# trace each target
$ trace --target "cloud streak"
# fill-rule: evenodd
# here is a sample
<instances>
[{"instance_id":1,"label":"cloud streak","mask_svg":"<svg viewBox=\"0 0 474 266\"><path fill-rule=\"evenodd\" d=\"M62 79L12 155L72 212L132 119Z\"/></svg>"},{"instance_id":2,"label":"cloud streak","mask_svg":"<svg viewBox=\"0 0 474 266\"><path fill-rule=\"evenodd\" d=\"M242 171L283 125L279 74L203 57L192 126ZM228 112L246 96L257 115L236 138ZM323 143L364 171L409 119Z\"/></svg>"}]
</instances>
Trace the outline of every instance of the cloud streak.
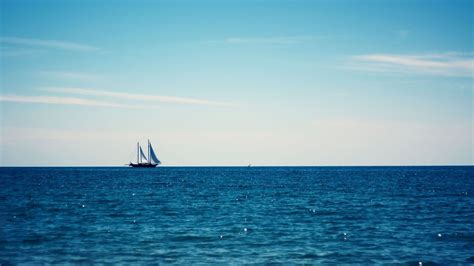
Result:
<instances>
[{"instance_id":1,"label":"cloud streak","mask_svg":"<svg viewBox=\"0 0 474 266\"><path fill-rule=\"evenodd\" d=\"M0 37L0 43L12 45L19 45L35 47L40 48L54 49L74 51L85 52L97 51L99 48L89 45L71 42L55 40L35 39L30 38L10 37Z\"/></svg>"},{"instance_id":2,"label":"cloud streak","mask_svg":"<svg viewBox=\"0 0 474 266\"><path fill-rule=\"evenodd\" d=\"M158 102L179 104L198 105L217 106L228 107L237 106L236 104L227 102L222 102L191 98L176 97L172 96L152 95L132 93L116 92L111 91L97 90L81 88L57 87L47 87L40 90L51 92L71 94L93 96L99 96L115 98L122 99L134 100L147 101L154 101Z\"/></svg>"},{"instance_id":3,"label":"cloud streak","mask_svg":"<svg viewBox=\"0 0 474 266\"><path fill-rule=\"evenodd\" d=\"M314 41L320 39L321 37L312 36L306 35L308 36L293 36L271 37L232 37L221 40L217 40L207 41L207 43L217 43L238 44L282 44L280 45L289 44L300 44L306 42Z\"/></svg>"},{"instance_id":4,"label":"cloud streak","mask_svg":"<svg viewBox=\"0 0 474 266\"><path fill-rule=\"evenodd\" d=\"M349 68L357 70L376 72L414 73L421 74L426 74L444 76L453 76L472 77L474 72L474 60L473 55L456 53L443 53L439 54L427 54L415 55L393 54L373 54L361 55L353 57Z\"/></svg>"},{"instance_id":5,"label":"cloud streak","mask_svg":"<svg viewBox=\"0 0 474 266\"><path fill-rule=\"evenodd\" d=\"M11 57L29 55L44 53L46 50L39 49L35 47L36 48L26 48L10 47L2 46L0 41L0 57Z\"/></svg>"},{"instance_id":6,"label":"cloud streak","mask_svg":"<svg viewBox=\"0 0 474 266\"><path fill-rule=\"evenodd\" d=\"M9 94L10 95L0 95L0 102L28 103L44 104L63 105L75 105L84 106L107 107L117 108L138 109L144 109L157 108L152 106L140 106L121 104L111 102L103 101L99 101L87 99L72 97L43 96L29 96Z\"/></svg>"},{"instance_id":7,"label":"cloud streak","mask_svg":"<svg viewBox=\"0 0 474 266\"><path fill-rule=\"evenodd\" d=\"M99 76L94 74L86 73L82 72L64 71L40 71L39 74L44 77L56 79L64 79L71 80L88 81L95 80L99 78Z\"/></svg>"}]
</instances>

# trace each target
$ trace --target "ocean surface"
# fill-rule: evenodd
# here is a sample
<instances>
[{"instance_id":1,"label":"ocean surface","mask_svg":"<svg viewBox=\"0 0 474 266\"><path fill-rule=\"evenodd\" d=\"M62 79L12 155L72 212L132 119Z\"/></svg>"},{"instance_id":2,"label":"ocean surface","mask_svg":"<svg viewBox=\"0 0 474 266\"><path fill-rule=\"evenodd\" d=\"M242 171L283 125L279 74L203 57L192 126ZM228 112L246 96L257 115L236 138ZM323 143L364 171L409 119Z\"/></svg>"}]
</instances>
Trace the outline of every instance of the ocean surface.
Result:
<instances>
[{"instance_id":1,"label":"ocean surface","mask_svg":"<svg viewBox=\"0 0 474 266\"><path fill-rule=\"evenodd\" d=\"M474 167L189 167L164 167L153 169L118 168L0 168L0 264L89 263L174 263L179 264L202 263L218 264L265 263L331 263L336 264L355 263L448 264L453 263L474 264Z\"/></svg>"}]
</instances>

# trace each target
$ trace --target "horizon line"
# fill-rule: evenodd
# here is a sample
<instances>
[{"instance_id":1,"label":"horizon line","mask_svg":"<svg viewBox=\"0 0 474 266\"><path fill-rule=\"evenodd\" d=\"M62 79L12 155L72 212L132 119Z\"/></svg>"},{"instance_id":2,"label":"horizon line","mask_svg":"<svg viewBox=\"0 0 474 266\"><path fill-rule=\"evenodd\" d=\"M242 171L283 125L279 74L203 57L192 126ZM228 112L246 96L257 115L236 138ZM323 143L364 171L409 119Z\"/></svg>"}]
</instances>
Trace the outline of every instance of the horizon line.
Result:
<instances>
[{"instance_id":1,"label":"horizon line","mask_svg":"<svg viewBox=\"0 0 474 266\"><path fill-rule=\"evenodd\" d=\"M153 169L162 168L180 167L185 168L190 167L197 168L201 167L204 168L219 167L252 168L279 167L332 167L474 167L474 164L411 164L403 165L399 164L389 165L330 165L255 165L249 164L252 166L244 165L161 165ZM101 166L93 165L63 165L65 166L57 165L49 165L38 166L32 165L4 166L0 166L0 168L61 168L121 168L123 167L130 168L127 163L122 165L105 165Z\"/></svg>"}]
</instances>

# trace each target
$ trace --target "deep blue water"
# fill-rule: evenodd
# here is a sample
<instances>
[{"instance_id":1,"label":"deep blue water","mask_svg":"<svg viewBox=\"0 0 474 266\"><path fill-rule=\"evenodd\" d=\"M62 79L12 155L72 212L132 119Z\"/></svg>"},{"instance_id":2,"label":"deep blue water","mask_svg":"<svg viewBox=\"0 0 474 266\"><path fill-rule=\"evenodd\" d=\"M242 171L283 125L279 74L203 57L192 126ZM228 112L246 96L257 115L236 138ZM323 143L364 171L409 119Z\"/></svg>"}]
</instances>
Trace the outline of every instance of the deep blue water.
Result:
<instances>
[{"instance_id":1,"label":"deep blue water","mask_svg":"<svg viewBox=\"0 0 474 266\"><path fill-rule=\"evenodd\" d=\"M121 168L0 168L0 263L146 263L157 262L185 264L200 262L207 263L362 263L458 263L474 263L474 167L254 167L250 168L228 167L165 167L154 169Z\"/></svg>"}]
</instances>

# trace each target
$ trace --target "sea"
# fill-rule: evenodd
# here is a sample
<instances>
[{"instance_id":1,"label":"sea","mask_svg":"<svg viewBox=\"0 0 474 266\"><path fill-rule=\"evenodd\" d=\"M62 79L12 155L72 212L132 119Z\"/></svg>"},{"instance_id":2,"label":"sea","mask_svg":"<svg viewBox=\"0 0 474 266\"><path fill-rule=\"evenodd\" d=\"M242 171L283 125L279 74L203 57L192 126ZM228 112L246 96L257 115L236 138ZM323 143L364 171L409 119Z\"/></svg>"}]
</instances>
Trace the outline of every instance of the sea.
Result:
<instances>
[{"instance_id":1,"label":"sea","mask_svg":"<svg viewBox=\"0 0 474 266\"><path fill-rule=\"evenodd\" d=\"M0 168L0 264L185 264L401 264L405 265L474 264L474 166L454 166L450 167L160 167L152 169L117 167Z\"/></svg>"}]
</instances>

